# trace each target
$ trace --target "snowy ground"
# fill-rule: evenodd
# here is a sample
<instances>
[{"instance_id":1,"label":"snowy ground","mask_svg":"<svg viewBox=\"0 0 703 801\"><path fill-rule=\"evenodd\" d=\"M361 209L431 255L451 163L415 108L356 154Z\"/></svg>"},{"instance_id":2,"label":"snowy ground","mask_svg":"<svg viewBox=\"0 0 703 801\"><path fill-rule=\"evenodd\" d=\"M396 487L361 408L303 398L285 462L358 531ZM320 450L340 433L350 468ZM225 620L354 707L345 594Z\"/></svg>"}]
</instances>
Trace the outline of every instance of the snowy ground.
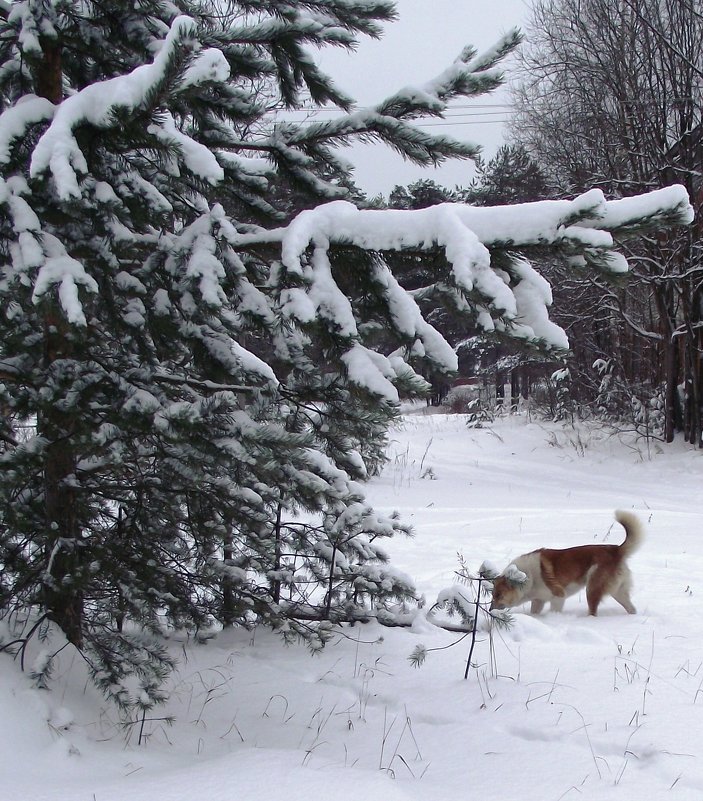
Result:
<instances>
[{"instance_id":1,"label":"snowy ground","mask_svg":"<svg viewBox=\"0 0 703 801\"><path fill-rule=\"evenodd\" d=\"M79 661L64 662L50 691L35 690L8 655L0 656L0 799L10 801L174 801L290 798L432 800L485 798L554 801L561 799L703 799L703 508L700 503L703 453L679 444L659 453L591 431L510 418L481 430L468 430L461 416L414 413L393 434L388 468L369 488L370 499L383 510L399 509L416 527L416 538L390 544L395 564L413 576L429 601L453 581L457 551L475 568L486 558L501 568L514 556L537 547L621 541L622 529L611 520L614 508L635 509L647 524L647 541L632 559L638 615L630 616L609 599L598 618L586 617L584 597L569 598L564 613L532 617L519 609L513 629L495 636L493 658L484 634L473 657L479 666L463 681L468 642L430 653L424 666L414 669L407 658L417 644L439 649L457 638L422 621L409 631L367 626L348 629L320 657L310 657L304 648L286 648L268 632L232 632L201 648L173 644L181 659L168 712L177 718L172 728L157 720L146 723L147 743L138 746L138 727L124 729L87 684Z\"/></svg>"}]
</instances>

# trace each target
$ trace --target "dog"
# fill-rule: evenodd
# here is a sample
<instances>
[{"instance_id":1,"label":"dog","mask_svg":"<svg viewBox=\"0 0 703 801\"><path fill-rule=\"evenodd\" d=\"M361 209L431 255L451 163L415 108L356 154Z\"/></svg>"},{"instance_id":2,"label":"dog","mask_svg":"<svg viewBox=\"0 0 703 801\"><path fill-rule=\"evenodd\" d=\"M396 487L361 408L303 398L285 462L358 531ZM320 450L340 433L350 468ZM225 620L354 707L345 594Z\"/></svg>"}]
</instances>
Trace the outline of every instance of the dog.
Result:
<instances>
[{"instance_id":1,"label":"dog","mask_svg":"<svg viewBox=\"0 0 703 801\"><path fill-rule=\"evenodd\" d=\"M643 526L635 514L624 511L615 511L615 518L625 529L625 541L619 545L587 545L561 549L541 549L519 556L493 583L491 610L498 610L516 606L526 601L531 601L531 613L539 614L549 600L551 611L561 611L566 598L578 592L585 586L589 614L595 616L601 601L605 595L611 595L630 615L637 612L630 598L632 579L626 560L640 545L644 537Z\"/></svg>"}]
</instances>

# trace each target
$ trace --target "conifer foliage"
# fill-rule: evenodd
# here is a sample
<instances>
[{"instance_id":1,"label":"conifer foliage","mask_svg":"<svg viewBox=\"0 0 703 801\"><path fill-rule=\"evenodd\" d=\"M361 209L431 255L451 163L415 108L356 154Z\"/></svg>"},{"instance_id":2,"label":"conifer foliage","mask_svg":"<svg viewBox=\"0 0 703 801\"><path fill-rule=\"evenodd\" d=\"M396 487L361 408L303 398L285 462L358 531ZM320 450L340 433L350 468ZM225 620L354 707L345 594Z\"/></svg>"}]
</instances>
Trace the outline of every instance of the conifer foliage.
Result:
<instances>
[{"instance_id":1,"label":"conifer foliage","mask_svg":"<svg viewBox=\"0 0 703 801\"><path fill-rule=\"evenodd\" d=\"M379 36L379 23L395 16L392 2L352 0L213 2L206 0L19 0L0 24L0 405L3 415L0 450L0 611L11 634L4 647L23 649L30 637L60 631L86 660L99 687L127 711L157 704L171 663L159 637L167 626L198 632L215 624L247 626L262 622L319 646L335 621L375 618L391 623L415 593L411 580L390 566L380 542L408 527L368 507L360 483L381 461L384 433L402 398L426 391L417 365L448 373L457 365L454 353L392 276L380 253L396 248L447 250L447 287L482 324L556 346L565 342L547 321L548 289L524 259L503 258L495 268L488 249L547 242L604 269L621 269L608 229L687 218L686 196L677 190L615 212L599 193L544 206L521 221L446 209L411 220L358 211L348 200L349 170L333 148L355 136L382 140L419 164L475 155L477 148L414 128L413 119L442 113L452 98L479 94L501 83L497 64L520 40L514 32L481 57L468 47L447 70L424 86L404 90L362 112L316 66L310 49L327 45L352 47L358 35ZM274 122L270 111L330 103L341 111L336 120L303 126ZM291 223L285 216L291 208L308 208ZM55 635L47 654L62 647Z\"/></svg>"}]
</instances>

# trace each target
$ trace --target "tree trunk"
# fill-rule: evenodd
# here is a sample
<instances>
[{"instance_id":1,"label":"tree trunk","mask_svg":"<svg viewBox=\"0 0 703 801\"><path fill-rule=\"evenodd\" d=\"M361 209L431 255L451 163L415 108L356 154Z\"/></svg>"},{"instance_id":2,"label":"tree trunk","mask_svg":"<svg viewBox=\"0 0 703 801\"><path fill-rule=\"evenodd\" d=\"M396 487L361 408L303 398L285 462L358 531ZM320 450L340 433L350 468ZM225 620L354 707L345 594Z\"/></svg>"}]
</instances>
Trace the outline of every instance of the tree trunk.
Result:
<instances>
[{"instance_id":1,"label":"tree trunk","mask_svg":"<svg viewBox=\"0 0 703 801\"><path fill-rule=\"evenodd\" d=\"M45 37L40 37L40 43L42 50L43 58L36 71L36 94L49 100L56 105L62 102L63 96L63 81L61 51L60 45L56 39Z\"/></svg>"},{"instance_id":2,"label":"tree trunk","mask_svg":"<svg viewBox=\"0 0 703 801\"><path fill-rule=\"evenodd\" d=\"M281 552L282 546L281 523L282 505L280 502L277 507L276 519L274 533L275 540L274 549L274 570L278 572L281 567ZM272 582L271 591L273 602L277 604L280 602L281 582L278 577Z\"/></svg>"},{"instance_id":3,"label":"tree trunk","mask_svg":"<svg viewBox=\"0 0 703 801\"><path fill-rule=\"evenodd\" d=\"M696 420L695 443L699 448L703 448L703 331L700 326L703 322L699 318L697 329L695 333L695 347L692 352L693 366L694 385L696 389L696 401L695 408ZM703 304L703 292L699 292L697 296L698 308L701 309Z\"/></svg>"},{"instance_id":4,"label":"tree trunk","mask_svg":"<svg viewBox=\"0 0 703 801\"><path fill-rule=\"evenodd\" d=\"M703 300L701 289L685 286L681 292L681 301L686 329L685 334L681 337L683 353L682 358L685 390L684 431L687 441L702 448L701 436L703 421L703 379L701 365L701 359L703 355L703 335L701 331L701 312Z\"/></svg>"},{"instance_id":5,"label":"tree trunk","mask_svg":"<svg viewBox=\"0 0 703 801\"><path fill-rule=\"evenodd\" d=\"M43 599L47 616L61 627L69 641L80 648L83 642L83 598L80 588L81 537L78 522L76 493L70 480L75 471L75 457L72 443L75 421L70 415L52 406L37 419L38 433L48 441L44 456L44 502L46 518L46 567ZM65 321L51 300L45 315L45 366L49 368L58 361L70 358L72 349Z\"/></svg>"},{"instance_id":6,"label":"tree trunk","mask_svg":"<svg viewBox=\"0 0 703 801\"><path fill-rule=\"evenodd\" d=\"M680 417L680 408L678 393L678 351L674 343L668 341L663 343L664 355L664 394L665 416L665 441L669 443L673 442L677 428L677 421Z\"/></svg>"},{"instance_id":7,"label":"tree trunk","mask_svg":"<svg viewBox=\"0 0 703 801\"><path fill-rule=\"evenodd\" d=\"M335 571L337 551L337 545L336 541L333 545L328 582L328 587L325 600L325 606L324 619L329 620L331 612L333 590L333 586Z\"/></svg>"},{"instance_id":8,"label":"tree trunk","mask_svg":"<svg viewBox=\"0 0 703 801\"><path fill-rule=\"evenodd\" d=\"M694 331L687 336L686 383L687 392L686 397L687 404L686 413L686 435L687 441L703 448L703 443L701 439L703 430L703 371L701 367L701 361L703 354L703 338L700 331Z\"/></svg>"},{"instance_id":9,"label":"tree trunk","mask_svg":"<svg viewBox=\"0 0 703 801\"><path fill-rule=\"evenodd\" d=\"M47 527L46 555L48 559L43 597L47 617L60 626L69 641L81 649L83 642L83 623L84 601L80 586L81 538L78 522L76 493L68 479L75 473L75 456L71 439L75 423L70 414L58 410L54 407L45 412L37 421L38 430L48 443L44 457L44 496ZM40 40L43 56L36 73L36 94L58 105L63 99L63 80L60 43L55 39L42 36ZM45 364L47 371L57 361L71 358L73 349L66 320L56 300L48 300L44 316Z\"/></svg>"},{"instance_id":10,"label":"tree trunk","mask_svg":"<svg viewBox=\"0 0 703 801\"><path fill-rule=\"evenodd\" d=\"M236 601L233 583L230 577L225 574L222 578L221 582L222 602L221 618L220 622L225 629L233 626L236 620ZM232 546L233 540L232 534L228 533L225 538L223 549L223 560L225 567L231 564L234 556L234 551Z\"/></svg>"},{"instance_id":11,"label":"tree trunk","mask_svg":"<svg viewBox=\"0 0 703 801\"><path fill-rule=\"evenodd\" d=\"M654 285L653 291L659 314L663 362L664 406L665 417L664 432L664 438L667 443L673 442L677 426L677 421L680 417L678 393L679 367L678 349L673 337L673 324L666 290L660 286Z\"/></svg>"},{"instance_id":12,"label":"tree trunk","mask_svg":"<svg viewBox=\"0 0 703 801\"><path fill-rule=\"evenodd\" d=\"M505 389L504 387L505 375L499 371L496 375L495 389L496 393L496 408L498 409L503 408L504 404L505 394Z\"/></svg>"},{"instance_id":13,"label":"tree trunk","mask_svg":"<svg viewBox=\"0 0 703 801\"><path fill-rule=\"evenodd\" d=\"M520 377L520 373L518 369L511 370L511 413L516 413L518 410L520 395L520 388L521 382Z\"/></svg>"},{"instance_id":14,"label":"tree trunk","mask_svg":"<svg viewBox=\"0 0 703 801\"><path fill-rule=\"evenodd\" d=\"M529 368L525 367L522 371L520 392L522 399L526 401L529 399L531 384L531 374Z\"/></svg>"}]
</instances>

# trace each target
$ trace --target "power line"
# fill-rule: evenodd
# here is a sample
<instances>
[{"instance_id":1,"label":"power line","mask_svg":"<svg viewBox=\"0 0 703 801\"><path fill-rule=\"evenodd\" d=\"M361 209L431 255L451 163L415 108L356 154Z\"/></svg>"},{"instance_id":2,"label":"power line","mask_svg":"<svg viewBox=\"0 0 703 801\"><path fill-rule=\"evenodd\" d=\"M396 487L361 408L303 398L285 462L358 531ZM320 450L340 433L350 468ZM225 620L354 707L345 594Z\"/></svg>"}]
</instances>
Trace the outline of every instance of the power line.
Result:
<instances>
[{"instance_id":1,"label":"power line","mask_svg":"<svg viewBox=\"0 0 703 801\"><path fill-rule=\"evenodd\" d=\"M505 115L505 111L491 111L487 112L478 112L474 113L460 112L456 114L447 113L442 115L442 118L456 117L497 116Z\"/></svg>"},{"instance_id":2,"label":"power line","mask_svg":"<svg viewBox=\"0 0 703 801\"><path fill-rule=\"evenodd\" d=\"M455 105L449 106L447 112L441 116L444 118L453 117L480 117L504 114L514 108L514 104L478 104L476 105ZM278 111L269 112L276 117L276 122L291 123L304 122L308 118L313 118L315 122L327 122L342 118L346 114L340 113L335 116L321 118L317 115L331 113L329 109L319 108L315 109L299 109L286 111L285 115L298 114L303 115L302 119L296 119L288 116L284 118L278 117ZM501 111L482 111L478 109L501 109ZM459 114L453 114L454 111L459 111Z\"/></svg>"},{"instance_id":3,"label":"power line","mask_svg":"<svg viewBox=\"0 0 703 801\"><path fill-rule=\"evenodd\" d=\"M512 121L509 117L505 119L491 120L477 120L462 122L447 122L425 123L413 123L413 126L419 128L429 127L446 126L458 127L463 126L473 126L485 124L491 124L495 125L500 124L506 124Z\"/></svg>"},{"instance_id":4,"label":"power line","mask_svg":"<svg viewBox=\"0 0 703 801\"><path fill-rule=\"evenodd\" d=\"M425 125L458 124L471 124L472 120L474 124L487 123L491 123L495 120L488 119L478 119L488 117L505 117L506 113L504 110L500 112L478 112L474 114L470 113L448 114L443 115L440 122L419 122L411 123L417 126ZM318 123L335 122L333 121L344 119L344 115L340 115L335 117L306 119L278 118L273 119L272 121L278 123L302 124L308 122L313 124ZM442 122L451 118L458 120L467 120L467 123L457 122ZM500 122L499 119L494 122Z\"/></svg>"},{"instance_id":5,"label":"power line","mask_svg":"<svg viewBox=\"0 0 703 801\"><path fill-rule=\"evenodd\" d=\"M515 107L515 104L511 103L497 103L495 104L463 104L451 105L448 107L452 110L457 109L467 109L490 108L506 108L510 109Z\"/></svg>"},{"instance_id":6,"label":"power line","mask_svg":"<svg viewBox=\"0 0 703 801\"><path fill-rule=\"evenodd\" d=\"M514 103L485 103L481 104L467 103L465 104L451 104L447 106L450 110L459 109L502 108L514 108ZM308 108L310 109L304 108L290 110L286 113L310 113L312 114L330 112L330 109L323 107Z\"/></svg>"}]
</instances>

